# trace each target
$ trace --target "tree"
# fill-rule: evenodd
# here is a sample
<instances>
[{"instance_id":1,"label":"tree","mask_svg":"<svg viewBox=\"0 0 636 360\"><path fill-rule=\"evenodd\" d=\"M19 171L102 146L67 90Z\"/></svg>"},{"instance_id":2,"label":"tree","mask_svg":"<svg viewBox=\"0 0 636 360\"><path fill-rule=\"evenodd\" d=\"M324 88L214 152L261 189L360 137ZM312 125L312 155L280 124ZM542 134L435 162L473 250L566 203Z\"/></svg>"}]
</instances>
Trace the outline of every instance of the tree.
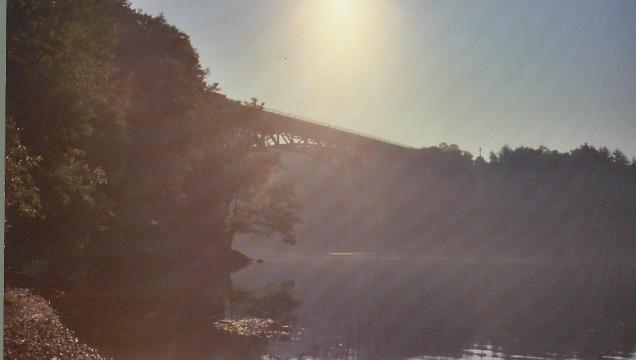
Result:
<instances>
[{"instance_id":1,"label":"tree","mask_svg":"<svg viewBox=\"0 0 636 360\"><path fill-rule=\"evenodd\" d=\"M36 218L41 217L41 207L39 190L34 183L32 173L35 168L41 160L41 158L32 156L24 145L20 142L19 130L12 119L8 118L6 122L6 154L5 158L6 178L6 217L7 229L19 218Z\"/></svg>"},{"instance_id":2,"label":"tree","mask_svg":"<svg viewBox=\"0 0 636 360\"><path fill-rule=\"evenodd\" d=\"M241 129L241 121L261 110L264 103L247 106L228 100L221 93L217 83L206 84L207 70L203 69L187 35L167 23L163 16L153 17L134 10L125 1L15 0L8 5L7 77L7 200L9 248L25 257L54 262L58 268L77 273L78 267L91 268L95 261L110 269L126 262L135 271L150 264L158 264L169 270L168 262L182 264L201 254L206 261L227 255L234 235L241 232L256 232L263 235L281 234L286 241L293 242L293 225L299 220L294 214L292 187L268 181L281 163L275 154L256 147L258 139Z\"/></svg>"},{"instance_id":3,"label":"tree","mask_svg":"<svg viewBox=\"0 0 636 360\"><path fill-rule=\"evenodd\" d=\"M114 26L113 9L124 6L123 2L84 1L80 3L65 0L55 1L16 0L7 4L7 116L10 120L9 161L13 163L11 171L19 173L22 184L34 190L25 192L31 200L21 202L24 211L12 212L9 220L17 223L17 217L29 216L37 209L39 222L30 222L26 225L45 253L65 252L71 244L76 249L84 247L92 231L105 223L109 213L109 203L99 188L109 180L91 145L102 123L121 124L123 111L119 106L125 93L119 83L112 81L115 69L110 62L116 39ZM16 242L27 230L14 228L7 240ZM9 186L9 197L25 199L19 188Z\"/></svg>"}]
</instances>

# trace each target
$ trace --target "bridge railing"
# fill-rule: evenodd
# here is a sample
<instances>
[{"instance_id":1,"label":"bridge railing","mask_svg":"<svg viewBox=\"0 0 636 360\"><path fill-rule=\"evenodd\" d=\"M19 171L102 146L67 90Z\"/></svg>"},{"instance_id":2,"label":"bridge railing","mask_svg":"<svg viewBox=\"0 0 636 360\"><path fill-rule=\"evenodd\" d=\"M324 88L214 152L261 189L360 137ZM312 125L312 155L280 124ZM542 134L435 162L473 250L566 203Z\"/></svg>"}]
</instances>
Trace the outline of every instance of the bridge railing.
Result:
<instances>
[{"instance_id":1,"label":"bridge railing","mask_svg":"<svg viewBox=\"0 0 636 360\"><path fill-rule=\"evenodd\" d=\"M346 133L365 138L381 142L408 149L413 149L413 147L405 144L390 140L379 137L366 134L349 129L337 126L332 125L327 123L288 113L278 110L266 107L264 107L263 110L268 112L302 121L314 125L323 126Z\"/></svg>"}]
</instances>

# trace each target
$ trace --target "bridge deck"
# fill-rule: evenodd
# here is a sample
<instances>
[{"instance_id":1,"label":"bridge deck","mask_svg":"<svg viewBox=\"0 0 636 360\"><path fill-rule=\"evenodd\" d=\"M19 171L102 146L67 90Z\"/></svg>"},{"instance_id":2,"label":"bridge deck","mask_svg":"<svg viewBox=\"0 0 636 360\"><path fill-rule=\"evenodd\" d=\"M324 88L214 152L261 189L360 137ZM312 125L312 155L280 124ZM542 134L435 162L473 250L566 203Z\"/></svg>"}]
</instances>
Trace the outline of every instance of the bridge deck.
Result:
<instances>
[{"instance_id":1,"label":"bridge deck","mask_svg":"<svg viewBox=\"0 0 636 360\"><path fill-rule=\"evenodd\" d=\"M264 134L270 135L283 133L318 143L348 148L355 150L374 149L395 150L410 150L414 148L387 140L359 133L349 130L310 120L270 109L264 109L261 111L257 111L250 117L249 126Z\"/></svg>"}]
</instances>

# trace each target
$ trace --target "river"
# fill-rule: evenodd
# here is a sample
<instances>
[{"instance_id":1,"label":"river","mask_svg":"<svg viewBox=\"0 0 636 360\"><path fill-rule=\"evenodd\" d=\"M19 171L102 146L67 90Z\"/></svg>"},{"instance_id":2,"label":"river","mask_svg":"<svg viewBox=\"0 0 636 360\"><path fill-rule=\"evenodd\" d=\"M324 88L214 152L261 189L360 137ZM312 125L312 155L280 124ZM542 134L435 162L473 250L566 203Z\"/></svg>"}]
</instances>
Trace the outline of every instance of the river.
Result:
<instances>
[{"instance_id":1,"label":"river","mask_svg":"<svg viewBox=\"0 0 636 360\"><path fill-rule=\"evenodd\" d=\"M94 294L70 294L54 301L64 320L82 338L108 355L122 359L392 359L473 358L477 359L626 358L636 359L636 267L628 264L559 264L534 261L400 257L351 253L276 259L267 259L262 263L256 263L230 275L189 274L186 280L168 279L153 287L153 296L116 301Z\"/></svg>"}]
</instances>

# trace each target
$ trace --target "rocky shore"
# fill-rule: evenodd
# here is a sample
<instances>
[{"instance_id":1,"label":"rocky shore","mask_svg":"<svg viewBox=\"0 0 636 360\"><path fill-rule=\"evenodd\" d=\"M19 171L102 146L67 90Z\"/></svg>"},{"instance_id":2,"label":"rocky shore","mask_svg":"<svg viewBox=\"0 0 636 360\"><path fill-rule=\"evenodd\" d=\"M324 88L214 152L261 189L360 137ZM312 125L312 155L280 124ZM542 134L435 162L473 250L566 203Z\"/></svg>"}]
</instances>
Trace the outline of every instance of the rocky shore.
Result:
<instances>
[{"instance_id":1,"label":"rocky shore","mask_svg":"<svg viewBox=\"0 0 636 360\"><path fill-rule=\"evenodd\" d=\"M92 360L97 359L108 359L101 355L94 349L85 344L82 344L72 331L64 326L50 304L43 298L27 289L13 288L5 288L4 295L4 359L45 359L49 360L78 359Z\"/></svg>"}]
</instances>

